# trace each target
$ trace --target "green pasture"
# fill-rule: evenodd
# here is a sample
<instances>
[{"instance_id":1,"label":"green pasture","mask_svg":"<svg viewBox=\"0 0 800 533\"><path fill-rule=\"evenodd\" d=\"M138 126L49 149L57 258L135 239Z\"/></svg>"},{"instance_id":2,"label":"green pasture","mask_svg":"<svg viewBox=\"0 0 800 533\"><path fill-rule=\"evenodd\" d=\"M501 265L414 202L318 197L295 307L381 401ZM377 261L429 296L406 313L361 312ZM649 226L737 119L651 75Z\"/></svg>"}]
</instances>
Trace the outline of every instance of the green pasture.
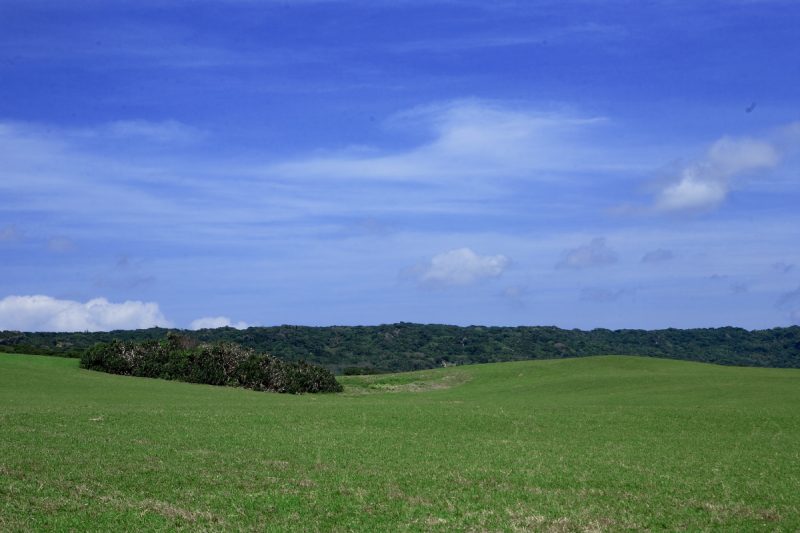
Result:
<instances>
[{"instance_id":1,"label":"green pasture","mask_svg":"<svg viewBox=\"0 0 800 533\"><path fill-rule=\"evenodd\" d=\"M800 529L800 370L725 367L670 360L614 356L453 367L407 374L340 378L347 390L340 394L294 396L105 374L78 369L78 360L0 353L0 531L128 531L161 530L352 531L596 531L653 530L724 531L796 531Z\"/></svg>"}]
</instances>

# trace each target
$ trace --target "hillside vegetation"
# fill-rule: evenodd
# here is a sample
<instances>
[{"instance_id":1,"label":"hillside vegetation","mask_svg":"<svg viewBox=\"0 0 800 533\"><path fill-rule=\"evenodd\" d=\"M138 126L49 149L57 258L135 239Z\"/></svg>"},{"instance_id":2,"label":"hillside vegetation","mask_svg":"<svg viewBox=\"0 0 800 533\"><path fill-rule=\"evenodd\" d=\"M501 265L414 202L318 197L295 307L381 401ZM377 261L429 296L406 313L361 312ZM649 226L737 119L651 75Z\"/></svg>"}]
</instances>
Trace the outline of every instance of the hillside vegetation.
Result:
<instances>
[{"instance_id":1,"label":"hillside vegetation","mask_svg":"<svg viewBox=\"0 0 800 533\"><path fill-rule=\"evenodd\" d=\"M638 530L797 531L800 520L800 370L728 367L639 357L601 357L464 366L403 374L344 377L345 393L327 395L276 395L237 389L113 375L82 370L74 359L0 354L0 531L65 530L452 531L601 531Z\"/></svg>"},{"instance_id":2,"label":"hillside vegetation","mask_svg":"<svg viewBox=\"0 0 800 533\"><path fill-rule=\"evenodd\" d=\"M751 331L739 328L640 330L566 330L553 327L466 327L399 323L377 326L302 327L298 326L256 327L245 330L226 328L180 332L200 342L231 342L290 361L302 360L325 367L337 373L399 372L439 367L445 365L588 356L610 354L652 356L742 366L787 367L800 368L800 326ZM0 352L37 353L78 357L97 342L110 342L114 339L139 342L163 338L168 330L155 328L145 330L90 333L42 333L0 332Z\"/></svg>"}]
</instances>

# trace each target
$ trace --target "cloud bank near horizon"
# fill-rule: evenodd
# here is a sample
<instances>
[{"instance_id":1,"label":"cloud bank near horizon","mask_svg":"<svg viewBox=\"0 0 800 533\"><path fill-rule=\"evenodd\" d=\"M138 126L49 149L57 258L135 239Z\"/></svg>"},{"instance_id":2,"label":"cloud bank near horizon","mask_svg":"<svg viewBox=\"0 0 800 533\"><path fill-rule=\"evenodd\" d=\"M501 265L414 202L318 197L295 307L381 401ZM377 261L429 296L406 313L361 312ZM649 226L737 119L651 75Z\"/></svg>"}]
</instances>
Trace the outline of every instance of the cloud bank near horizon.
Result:
<instances>
[{"instance_id":1,"label":"cloud bank near horizon","mask_svg":"<svg viewBox=\"0 0 800 533\"><path fill-rule=\"evenodd\" d=\"M44 295L11 295L0 300L0 330L36 332L88 332L145 329L154 327L171 328L177 327L175 323L167 319L156 302L128 301L115 303L101 297L91 299L85 302L56 298ZM245 329L251 326L243 321L233 323L230 318L223 316L197 318L191 322L188 329L196 330L229 327Z\"/></svg>"},{"instance_id":2,"label":"cloud bank near horizon","mask_svg":"<svg viewBox=\"0 0 800 533\"><path fill-rule=\"evenodd\" d=\"M208 329L213 329L226 327L230 327L241 330L246 329L251 326L245 322L241 321L233 323L230 318L223 316L218 316L214 317L203 317L192 321L189 326L189 329L193 330Z\"/></svg>"},{"instance_id":3,"label":"cloud bank near horizon","mask_svg":"<svg viewBox=\"0 0 800 533\"><path fill-rule=\"evenodd\" d=\"M174 327L171 321L167 320L156 302L128 301L113 304L104 298L97 298L84 302L60 299L42 295L29 296L8 296L0 300L0 330L9 330L47 332L56 332L105 331L128 329L142 329L154 327Z\"/></svg>"}]
</instances>

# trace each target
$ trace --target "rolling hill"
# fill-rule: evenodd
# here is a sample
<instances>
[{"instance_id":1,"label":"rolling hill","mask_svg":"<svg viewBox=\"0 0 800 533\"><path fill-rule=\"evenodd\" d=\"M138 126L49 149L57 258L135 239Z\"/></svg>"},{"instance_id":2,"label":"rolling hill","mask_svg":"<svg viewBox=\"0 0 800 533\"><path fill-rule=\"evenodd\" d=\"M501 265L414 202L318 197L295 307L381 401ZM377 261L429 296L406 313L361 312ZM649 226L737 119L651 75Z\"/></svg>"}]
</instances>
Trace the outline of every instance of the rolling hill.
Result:
<instances>
[{"instance_id":1,"label":"rolling hill","mask_svg":"<svg viewBox=\"0 0 800 533\"><path fill-rule=\"evenodd\" d=\"M800 370L740 368L643 357L613 356L462 366L402 374L343 377L344 394L291 396L98 373L79 369L77 360L0 353L0 530L158 530L193 529L384 531L487 530L613 531L629 529L794 531L800 527Z\"/></svg>"}]
</instances>

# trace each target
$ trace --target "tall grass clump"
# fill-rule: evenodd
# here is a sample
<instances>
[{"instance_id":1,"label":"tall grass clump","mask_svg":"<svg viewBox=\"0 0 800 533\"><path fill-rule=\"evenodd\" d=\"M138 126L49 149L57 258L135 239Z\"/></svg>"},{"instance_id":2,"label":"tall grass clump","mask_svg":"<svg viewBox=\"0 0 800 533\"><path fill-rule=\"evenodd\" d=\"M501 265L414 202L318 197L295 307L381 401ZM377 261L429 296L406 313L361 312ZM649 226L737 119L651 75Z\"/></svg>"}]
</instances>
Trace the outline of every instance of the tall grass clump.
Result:
<instances>
[{"instance_id":1,"label":"tall grass clump","mask_svg":"<svg viewBox=\"0 0 800 533\"><path fill-rule=\"evenodd\" d=\"M82 368L129 376L157 378L215 385L242 387L255 390L295 394L325 392L342 392L342 387L329 370L302 361L290 362L231 343L200 343L171 332L164 340L153 340L136 343L117 340L107 343L99 343L84 352L79 363Z\"/></svg>"}]
</instances>

